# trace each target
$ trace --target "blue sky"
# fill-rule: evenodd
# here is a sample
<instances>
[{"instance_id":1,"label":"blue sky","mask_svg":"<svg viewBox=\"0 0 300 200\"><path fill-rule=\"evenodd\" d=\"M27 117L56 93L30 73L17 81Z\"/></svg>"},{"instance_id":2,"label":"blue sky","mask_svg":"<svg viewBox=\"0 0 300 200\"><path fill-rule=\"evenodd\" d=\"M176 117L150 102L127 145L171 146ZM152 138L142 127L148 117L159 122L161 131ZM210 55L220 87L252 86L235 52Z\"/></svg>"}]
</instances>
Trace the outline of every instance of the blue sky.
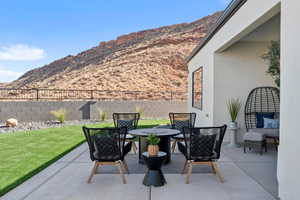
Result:
<instances>
[{"instance_id":1,"label":"blue sky","mask_svg":"<svg viewBox=\"0 0 300 200\"><path fill-rule=\"evenodd\" d=\"M114 39L120 35L146 29L155 28L161 26L193 21L219 10L223 10L231 0L126 0L28 0L2 0L0 10L0 82L12 81L28 70L42 66L62 57L69 55L74 55L82 51L97 45L101 41L105 41Z\"/></svg>"}]
</instances>

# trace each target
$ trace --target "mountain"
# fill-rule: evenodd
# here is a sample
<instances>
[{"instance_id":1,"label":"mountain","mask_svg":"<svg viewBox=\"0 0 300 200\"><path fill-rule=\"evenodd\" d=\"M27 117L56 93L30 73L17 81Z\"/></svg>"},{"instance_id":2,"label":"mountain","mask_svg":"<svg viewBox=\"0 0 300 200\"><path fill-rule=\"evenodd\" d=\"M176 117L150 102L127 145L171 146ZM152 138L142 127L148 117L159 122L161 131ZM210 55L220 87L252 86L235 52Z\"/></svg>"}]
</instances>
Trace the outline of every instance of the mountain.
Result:
<instances>
[{"instance_id":1,"label":"mountain","mask_svg":"<svg viewBox=\"0 0 300 200\"><path fill-rule=\"evenodd\" d=\"M205 36L210 27L214 25L221 12L218 12L190 23L184 23L136 32L121 36L114 40L102 42L97 46L82 52L74 56L70 55L39 68L29 71L17 80L9 84L8 87L15 88L31 88L72 89L105 90L140 91L166 91L187 92L187 67L183 61L189 54L200 40Z\"/></svg>"},{"instance_id":2,"label":"mountain","mask_svg":"<svg viewBox=\"0 0 300 200\"><path fill-rule=\"evenodd\" d=\"M6 83L0 83L0 88L4 88L8 85Z\"/></svg>"}]
</instances>

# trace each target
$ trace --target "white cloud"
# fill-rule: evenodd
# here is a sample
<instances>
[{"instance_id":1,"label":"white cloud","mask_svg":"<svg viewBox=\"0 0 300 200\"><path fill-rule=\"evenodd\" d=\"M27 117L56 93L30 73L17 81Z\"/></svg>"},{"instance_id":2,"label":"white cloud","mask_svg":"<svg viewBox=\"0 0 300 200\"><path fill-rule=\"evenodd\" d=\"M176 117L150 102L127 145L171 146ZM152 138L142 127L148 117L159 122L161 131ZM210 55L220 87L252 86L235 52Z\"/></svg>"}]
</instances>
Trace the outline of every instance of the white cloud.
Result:
<instances>
[{"instance_id":1,"label":"white cloud","mask_svg":"<svg viewBox=\"0 0 300 200\"><path fill-rule=\"evenodd\" d=\"M45 52L43 49L29 46L28 45L20 44L15 44L17 45L5 46L0 47L0 60L11 61L30 61L37 60L41 59L45 57Z\"/></svg>"},{"instance_id":2,"label":"white cloud","mask_svg":"<svg viewBox=\"0 0 300 200\"><path fill-rule=\"evenodd\" d=\"M0 81L1 83L6 82L10 82L17 79L18 78L22 75L22 73L8 70L1 70L0 68Z\"/></svg>"},{"instance_id":3,"label":"white cloud","mask_svg":"<svg viewBox=\"0 0 300 200\"><path fill-rule=\"evenodd\" d=\"M229 5L229 3L233 0L219 0L222 4Z\"/></svg>"}]
</instances>

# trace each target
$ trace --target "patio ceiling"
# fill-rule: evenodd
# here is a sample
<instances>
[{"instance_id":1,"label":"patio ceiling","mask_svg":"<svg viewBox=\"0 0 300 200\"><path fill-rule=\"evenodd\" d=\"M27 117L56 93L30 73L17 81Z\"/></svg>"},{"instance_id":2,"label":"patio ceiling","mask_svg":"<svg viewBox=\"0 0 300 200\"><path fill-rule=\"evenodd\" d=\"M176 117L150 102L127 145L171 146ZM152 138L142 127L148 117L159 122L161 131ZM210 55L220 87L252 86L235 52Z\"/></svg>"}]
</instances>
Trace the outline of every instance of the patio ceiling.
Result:
<instances>
[{"instance_id":1,"label":"patio ceiling","mask_svg":"<svg viewBox=\"0 0 300 200\"><path fill-rule=\"evenodd\" d=\"M240 40L240 41L251 42L260 42L279 41L280 39L280 14L278 14L272 18L268 21L260 26L250 33Z\"/></svg>"},{"instance_id":2,"label":"patio ceiling","mask_svg":"<svg viewBox=\"0 0 300 200\"><path fill-rule=\"evenodd\" d=\"M258 41L258 42L267 40L269 41L273 39L275 40L279 38L280 26L280 19L276 19L276 17L280 16L280 4L275 4L272 8L263 13L260 13L263 15L254 17L255 21L254 21L250 24L246 26L244 25L246 24L232 24L232 28L238 27L243 29L237 30L232 30L231 34L231 38L226 37L229 39L223 44L214 51L217 53L221 53L225 51L233 45L242 40L243 39L250 41ZM243 22L245 20L239 20L239 23ZM276 21L270 23L274 18L275 20ZM269 35L270 36L270 40L268 40ZM276 24L278 25L277 27L276 29ZM277 31L277 34L273 34L276 33Z\"/></svg>"}]
</instances>

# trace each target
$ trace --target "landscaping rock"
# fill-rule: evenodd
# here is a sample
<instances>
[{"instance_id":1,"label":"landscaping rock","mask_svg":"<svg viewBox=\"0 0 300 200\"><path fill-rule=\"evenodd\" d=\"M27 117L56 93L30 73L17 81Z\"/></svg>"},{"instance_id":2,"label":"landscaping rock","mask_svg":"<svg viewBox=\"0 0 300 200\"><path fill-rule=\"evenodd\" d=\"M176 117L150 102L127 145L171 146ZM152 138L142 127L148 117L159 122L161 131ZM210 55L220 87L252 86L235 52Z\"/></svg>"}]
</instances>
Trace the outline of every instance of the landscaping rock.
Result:
<instances>
[{"instance_id":1,"label":"landscaping rock","mask_svg":"<svg viewBox=\"0 0 300 200\"><path fill-rule=\"evenodd\" d=\"M17 119L11 118L7 120L6 121L6 126L9 127L15 127L19 124L18 123Z\"/></svg>"},{"instance_id":2,"label":"landscaping rock","mask_svg":"<svg viewBox=\"0 0 300 200\"><path fill-rule=\"evenodd\" d=\"M10 133L20 131L28 131L41 129L50 128L67 126L72 125L84 125L101 123L101 122L94 120L76 120L74 121L67 121L64 123L59 123L56 121L37 122L27 122L17 123L17 126L7 126L7 124L0 125L0 134L3 133Z\"/></svg>"}]
</instances>

